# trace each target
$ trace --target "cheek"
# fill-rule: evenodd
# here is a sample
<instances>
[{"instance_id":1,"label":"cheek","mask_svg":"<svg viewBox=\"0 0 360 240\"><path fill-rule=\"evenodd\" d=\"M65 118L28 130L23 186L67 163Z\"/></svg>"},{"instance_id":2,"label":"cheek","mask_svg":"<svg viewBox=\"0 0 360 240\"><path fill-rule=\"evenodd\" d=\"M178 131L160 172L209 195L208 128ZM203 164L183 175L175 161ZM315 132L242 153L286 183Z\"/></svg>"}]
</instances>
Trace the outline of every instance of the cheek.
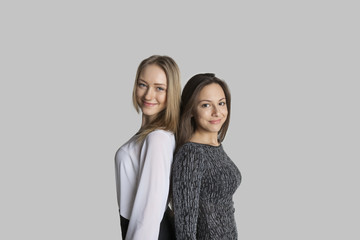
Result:
<instances>
[{"instance_id":1,"label":"cheek","mask_svg":"<svg viewBox=\"0 0 360 240\"><path fill-rule=\"evenodd\" d=\"M163 94L158 97L158 101L163 104L166 104L167 98L166 94L167 93Z\"/></svg>"},{"instance_id":2,"label":"cheek","mask_svg":"<svg viewBox=\"0 0 360 240\"><path fill-rule=\"evenodd\" d=\"M197 119L199 121L205 120L209 118L211 114L211 111L209 111L206 109L200 109L202 110L198 110L196 114L194 115Z\"/></svg>"},{"instance_id":3,"label":"cheek","mask_svg":"<svg viewBox=\"0 0 360 240\"><path fill-rule=\"evenodd\" d=\"M225 105L222 109L222 113L226 116L228 115L228 110L226 106Z\"/></svg>"},{"instance_id":4,"label":"cheek","mask_svg":"<svg viewBox=\"0 0 360 240\"><path fill-rule=\"evenodd\" d=\"M138 88L136 90L136 96L137 98L141 98L142 97L144 93L143 94L144 91L142 89Z\"/></svg>"},{"instance_id":5,"label":"cheek","mask_svg":"<svg viewBox=\"0 0 360 240\"><path fill-rule=\"evenodd\" d=\"M226 108L223 113L224 117L224 122L227 120L228 112Z\"/></svg>"},{"instance_id":6,"label":"cheek","mask_svg":"<svg viewBox=\"0 0 360 240\"><path fill-rule=\"evenodd\" d=\"M223 119L224 123L227 119L227 114L225 115L224 113L224 121Z\"/></svg>"}]
</instances>

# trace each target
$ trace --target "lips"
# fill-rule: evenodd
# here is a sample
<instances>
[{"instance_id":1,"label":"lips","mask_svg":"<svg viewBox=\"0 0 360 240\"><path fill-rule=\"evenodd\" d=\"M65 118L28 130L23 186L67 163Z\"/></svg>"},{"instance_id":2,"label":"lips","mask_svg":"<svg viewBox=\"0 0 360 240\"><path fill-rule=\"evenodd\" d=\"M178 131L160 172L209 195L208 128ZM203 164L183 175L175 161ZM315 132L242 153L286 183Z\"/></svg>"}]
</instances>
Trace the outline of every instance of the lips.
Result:
<instances>
[{"instance_id":1,"label":"lips","mask_svg":"<svg viewBox=\"0 0 360 240\"><path fill-rule=\"evenodd\" d=\"M214 120L208 121L212 124L219 124L221 121L221 119L216 119L218 120Z\"/></svg>"},{"instance_id":2,"label":"lips","mask_svg":"<svg viewBox=\"0 0 360 240\"><path fill-rule=\"evenodd\" d=\"M147 107L152 107L158 104L156 103L151 103L144 101L143 100L143 105Z\"/></svg>"}]
</instances>

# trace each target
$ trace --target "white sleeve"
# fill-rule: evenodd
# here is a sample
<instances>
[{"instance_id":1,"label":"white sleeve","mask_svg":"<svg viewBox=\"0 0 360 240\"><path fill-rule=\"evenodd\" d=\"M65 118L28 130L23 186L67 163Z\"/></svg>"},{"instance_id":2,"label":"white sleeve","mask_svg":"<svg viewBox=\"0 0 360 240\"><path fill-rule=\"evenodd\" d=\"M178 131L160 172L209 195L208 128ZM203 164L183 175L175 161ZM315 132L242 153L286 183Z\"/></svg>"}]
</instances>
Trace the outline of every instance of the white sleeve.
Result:
<instances>
[{"instance_id":1,"label":"white sleeve","mask_svg":"<svg viewBox=\"0 0 360 240\"><path fill-rule=\"evenodd\" d=\"M145 140L141 149L140 158L140 166L138 178L138 185L134 203L126 236L126 240L157 240L159 234L160 224L167 206L167 203L169 191L171 167L175 143L174 134L160 130L156 130L148 135Z\"/></svg>"}]
</instances>

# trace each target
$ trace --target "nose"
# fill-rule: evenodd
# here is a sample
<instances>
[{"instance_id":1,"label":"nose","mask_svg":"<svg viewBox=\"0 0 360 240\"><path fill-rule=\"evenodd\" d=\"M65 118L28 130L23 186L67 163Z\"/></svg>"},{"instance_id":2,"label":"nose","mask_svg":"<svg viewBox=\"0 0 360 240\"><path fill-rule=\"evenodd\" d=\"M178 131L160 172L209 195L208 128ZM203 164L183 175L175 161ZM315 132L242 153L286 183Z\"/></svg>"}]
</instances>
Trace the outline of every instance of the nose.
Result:
<instances>
[{"instance_id":1,"label":"nose","mask_svg":"<svg viewBox=\"0 0 360 240\"><path fill-rule=\"evenodd\" d=\"M219 110L217 106L214 106L213 108L212 115L217 117L219 114Z\"/></svg>"},{"instance_id":2,"label":"nose","mask_svg":"<svg viewBox=\"0 0 360 240\"><path fill-rule=\"evenodd\" d=\"M154 97L154 90L150 87L149 87L146 92L144 96L144 99L147 100L152 100Z\"/></svg>"}]
</instances>

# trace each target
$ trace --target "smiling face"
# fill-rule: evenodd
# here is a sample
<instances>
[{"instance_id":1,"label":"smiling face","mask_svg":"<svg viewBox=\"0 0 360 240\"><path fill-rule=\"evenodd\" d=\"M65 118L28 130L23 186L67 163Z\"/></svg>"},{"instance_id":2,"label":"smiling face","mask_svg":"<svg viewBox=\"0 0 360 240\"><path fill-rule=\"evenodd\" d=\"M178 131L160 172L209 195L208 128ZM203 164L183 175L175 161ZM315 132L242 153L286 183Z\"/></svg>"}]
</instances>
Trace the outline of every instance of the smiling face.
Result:
<instances>
[{"instance_id":1,"label":"smiling face","mask_svg":"<svg viewBox=\"0 0 360 240\"><path fill-rule=\"evenodd\" d=\"M141 73L137 81L136 96L137 102L142 111L143 115L148 121L153 119L160 112L166 108L167 79L165 72L158 66L153 64L145 67Z\"/></svg>"},{"instance_id":2,"label":"smiling face","mask_svg":"<svg viewBox=\"0 0 360 240\"><path fill-rule=\"evenodd\" d=\"M197 100L193 113L196 124L196 128L195 132L202 133L202 134L206 133L217 134L220 130L227 118L228 112L226 104L226 100L224 92L221 86L215 82L204 87L199 93Z\"/></svg>"}]
</instances>

